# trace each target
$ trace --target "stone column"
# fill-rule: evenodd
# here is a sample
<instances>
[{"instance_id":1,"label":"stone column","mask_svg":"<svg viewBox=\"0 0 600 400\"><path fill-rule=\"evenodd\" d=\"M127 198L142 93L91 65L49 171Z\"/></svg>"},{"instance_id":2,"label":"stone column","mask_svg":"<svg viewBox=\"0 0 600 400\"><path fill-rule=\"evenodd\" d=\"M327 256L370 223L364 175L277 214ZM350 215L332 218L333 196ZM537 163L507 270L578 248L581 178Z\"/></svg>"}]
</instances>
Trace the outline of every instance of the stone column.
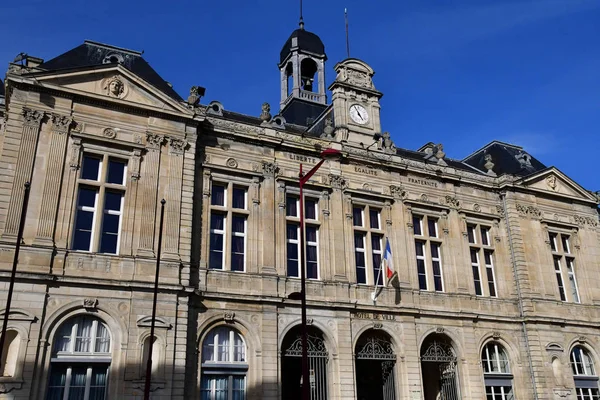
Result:
<instances>
[{"instance_id":1,"label":"stone column","mask_svg":"<svg viewBox=\"0 0 600 400\"><path fill-rule=\"evenodd\" d=\"M281 82L281 99L280 104L282 109L284 103L287 98L288 94L288 90L289 90L288 86L287 71L286 73L287 67L287 63L286 66L282 67L281 72L280 70Z\"/></svg>"},{"instance_id":2,"label":"stone column","mask_svg":"<svg viewBox=\"0 0 600 400\"><path fill-rule=\"evenodd\" d=\"M58 214L55 238L56 246L60 248L65 248L69 242L73 212L73 204L76 199L76 191L78 173L80 165L81 143L81 138L70 136L71 143L68 151L69 155L68 168L65 172L64 181L65 190L61 193L58 205Z\"/></svg>"},{"instance_id":3,"label":"stone column","mask_svg":"<svg viewBox=\"0 0 600 400\"><path fill-rule=\"evenodd\" d=\"M54 237L55 221L62 184L62 176L65 159L66 146L69 129L73 121L71 117L57 114L51 114L52 126L50 142L50 148L48 154L48 161L46 165L46 178L44 182L43 194L36 238L36 242L48 244L52 244Z\"/></svg>"},{"instance_id":4,"label":"stone column","mask_svg":"<svg viewBox=\"0 0 600 400\"><path fill-rule=\"evenodd\" d=\"M348 210L348 202L351 202L351 198L344 195L343 190L347 187L347 183L345 179L338 175L330 174L329 179L333 192L330 197L330 208L331 212L330 216L332 231L330 235L330 257L334 264L332 270L333 276L335 281L348 282L349 278L352 274L347 271L346 265L354 265L353 248L350 244L353 240L352 223L352 209ZM348 212L350 216L348 219Z\"/></svg>"},{"instance_id":5,"label":"stone column","mask_svg":"<svg viewBox=\"0 0 600 400\"><path fill-rule=\"evenodd\" d=\"M169 138L169 157L168 182L166 195L164 237L164 250L166 258L173 258L180 259L179 252L179 229L181 218L181 199L182 185L183 163L184 152L188 145L186 140L174 138Z\"/></svg>"},{"instance_id":6,"label":"stone column","mask_svg":"<svg viewBox=\"0 0 600 400\"><path fill-rule=\"evenodd\" d=\"M260 229L262 225L260 204L261 188L260 178L257 176L252 177L252 183L249 189L249 198L251 202L249 205L251 214L250 214L248 226L248 239L247 250L248 254L247 265L247 272L252 273L258 273L259 255L259 246L261 234Z\"/></svg>"},{"instance_id":7,"label":"stone column","mask_svg":"<svg viewBox=\"0 0 600 400\"><path fill-rule=\"evenodd\" d=\"M18 231L24 194L24 183L31 181L41 123L45 113L41 111L34 110L27 108L23 108L23 114L24 118L21 139L12 190L12 194L9 203L7 220L4 234L10 236L16 236Z\"/></svg>"},{"instance_id":8,"label":"stone column","mask_svg":"<svg viewBox=\"0 0 600 400\"><path fill-rule=\"evenodd\" d=\"M137 255L154 257L154 239L156 220L158 182L161 152L161 148L164 141L164 136L147 132L147 140L146 153L144 158L141 191L140 234Z\"/></svg>"},{"instance_id":9,"label":"stone column","mask_svg":"<svg viewBox=\"0 0 600 400\"><path fill-rule=\"evenodd\" d=\"M325 190L321 193L320 199L321 225L319 232L320 250L320 258L319 262L320 268L320 277L321 281L329 281L333 279L334 273L332 266L331 251L330 251L332 227L330 215L330 196L329 191Z\"/></svg>"},{"instance_id":10,"label":"stone column","mask_svg":"<svg viewBox=\"0 0 600 400\"><path fill-rule=\"evenodd\" d=\"M324 96L320 98L320 102L321 102L326 105L326 99L323 97L326 96L325 81L325 72L324 63L322 60L318 61L318 91L319 95Z\"/></svg>"}]
</instances>

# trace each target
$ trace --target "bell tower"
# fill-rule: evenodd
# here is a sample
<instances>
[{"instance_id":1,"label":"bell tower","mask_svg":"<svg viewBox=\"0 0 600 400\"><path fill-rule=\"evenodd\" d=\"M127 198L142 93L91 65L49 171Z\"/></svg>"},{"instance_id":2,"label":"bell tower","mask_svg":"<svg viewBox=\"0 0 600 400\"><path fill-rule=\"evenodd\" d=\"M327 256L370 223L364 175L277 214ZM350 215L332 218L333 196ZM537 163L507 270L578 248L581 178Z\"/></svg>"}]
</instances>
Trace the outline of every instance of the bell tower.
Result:
<instances>
[{"instance_id":1,"label":"bell tower","mask_svg":"<svg viewBox=\"0 0 600 400\"><path fill-rule=\"evenodd\" d=\"M301 18L300 28L294 31L285 43L280 53L280 60L279 65L281 80L281 96L280 109L284 110L295 99L318 105L326 105L327 101L325 82L325 63L327 59L324 46L320 38L315 34L305 30L303 22Z\"/></svg>"}]
</instances>

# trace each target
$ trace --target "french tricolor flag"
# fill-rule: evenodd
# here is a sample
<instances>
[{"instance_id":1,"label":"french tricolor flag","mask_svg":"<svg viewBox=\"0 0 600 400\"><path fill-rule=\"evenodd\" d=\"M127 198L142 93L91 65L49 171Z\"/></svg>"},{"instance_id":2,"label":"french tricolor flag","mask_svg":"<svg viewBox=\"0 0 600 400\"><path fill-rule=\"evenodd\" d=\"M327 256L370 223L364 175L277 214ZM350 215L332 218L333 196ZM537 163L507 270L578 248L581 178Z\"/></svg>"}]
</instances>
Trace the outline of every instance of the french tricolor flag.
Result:
<instances>
[{"instance_id":1,"label":"french tricolor flag","mask_svg":"<svg viewBox=\"0 0 600 400\"><path fill-rule=\"evenodd\" d=\"M388 284L396 272L394 267L392 254L390 245L389 240L390 239L386 238L386 244L382 263L386 273Z\"/></svg>"}]
</instances>

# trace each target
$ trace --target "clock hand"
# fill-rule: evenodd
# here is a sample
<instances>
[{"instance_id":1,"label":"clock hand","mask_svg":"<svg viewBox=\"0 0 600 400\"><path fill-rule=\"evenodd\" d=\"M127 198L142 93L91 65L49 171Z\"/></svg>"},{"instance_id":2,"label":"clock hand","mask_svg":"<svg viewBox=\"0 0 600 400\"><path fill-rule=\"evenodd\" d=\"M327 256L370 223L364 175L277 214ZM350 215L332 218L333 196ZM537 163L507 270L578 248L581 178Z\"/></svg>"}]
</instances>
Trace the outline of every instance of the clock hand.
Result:
<instances>
[{"instance_id":1,"label":"clock hand","mask_svg":"<svg viewBox=\"0 0 600 400\"><path fill-rule=\"evenodd\" d=\"M364 120L364 118L363 118L361 113L360 112L358 108L356 108L356 110L361 120Z\"/></svg>"}]
</instances>

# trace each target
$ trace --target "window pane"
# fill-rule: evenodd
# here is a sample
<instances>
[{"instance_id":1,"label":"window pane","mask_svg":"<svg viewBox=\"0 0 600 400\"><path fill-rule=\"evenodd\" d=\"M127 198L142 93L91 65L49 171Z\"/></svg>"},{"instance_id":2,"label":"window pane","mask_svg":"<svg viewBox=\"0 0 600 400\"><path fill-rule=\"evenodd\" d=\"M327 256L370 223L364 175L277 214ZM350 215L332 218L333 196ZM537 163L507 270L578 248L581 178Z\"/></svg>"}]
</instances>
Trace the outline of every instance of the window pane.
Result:
<instances>
[{"instance_id":1,"label":"window pane","mask_svg":"<svg viewBox=\"0 0 600 400\"><path fill-rule=\"evenodd\" d=\"M552 251L557 251L557 247L556 238L557 235L554 233L549 233L549 239Z\"/></svg>"},{"instance_id":2,"label":"window pane","mask_svg":"<svg viewBox=\"0 0 600 400\"><path fill-rule=\"evenodd\" d=\"M482 244L485 245L489 245L489 229L485 227L481 227L480 232L481 230L481 234Z\"/></svg>"},{"instance_id":3,"label":"window pane","mask_svg":"<svg viewBox=\"0 0 600 400\"><path fill-rule=\"evenodd\" d=\"M476 249L472 249L470 250L471 262L476 264L479 263L478 258L478 254Z\"/></svg>"},{"instance_id":4,"label":"window pane","mask_svg":"<svg viewBox=\"0 0 600 400\"><path fill-rule=\"evenodd\" d=\"M437 230L437 220L431 217L429 217L427 218L428 228L428 232L430 237L438 237Z\"/></svg>"},{"instance_id":5,"label":"window pane","mask_svg":"<svg viewBox=\"0 0 600 400\"><path fill-rule=\"evenodd\" d=\"M209 268L223 269L223 264L224 238L223 234L215 233L210 233L210 253Z\"/></svg>"},{"instance_id":6,"label":"window pane","mask_svg":"<svg viewBox=\"0 0 600 400\"><path fill-rule=\"evenodd\" d=\"M432 258L438 258L440 257L439 252L439 245L434 243L431 243L430 246L431 250L431 254Z\"/></svg>"},{"instance_id":7,"label":"window pane","mask_svg":"<svg viewBox=\"0 0 600 400\"><path fill-rule=\"evenodd\" d=\"M232 206L233 208L242 209L246 209L246 189L237 187L234 187L233 191Z\"/></svg>"},{"instance_id":8,"label":"window pane","mask_svg":"<svg viewBox=\"0 0 600 400\"><path fill-rule=\"evenodd\" d=\"M562 248L563 252L568 253L570 253L569 238L569 236L563 235L561 235Z\"/></svg>"},{"instance_id":9,"label":"window pane","mask_svg":"<svg viewBox=\"0 0 600 400\"><path fill-rule=\"evenodd\" d=\"M419 279L419 289L423 290L427 290L427 285L425 261L422 259L417 259L418 281Z\"/></svg>"},{"instance_id":10,"label":"window pane","mask_svg":"<svg viewBox=\"0 0 600 400\"><path fill-rule=\"evenodd\" d=\"M314 226L306 226L306 241L308 242L312 242L316 243L317 241L317 228Z\"/></svg>"},{"instance_id":11,"label":"window pane","mask_svg":"<svg viewBox=\"0 0 600 400\"><path fill-rule=\"evenodd\" d=\"M232 236L231 263L231 271L244 271L245 243L245 238L238 236Z\"/></svg>"},{"instance_id":12,"label":"window pane","mask_svg":"<svg viewBox=\"0 0 600 400\"><path fill-rule=\"evenodd\" d=\"M75 341L75 345L74 352L90 352L91 348L93 321L92 319L84 317L76 319L77 327Z\"/></svg>"},{"instance_id":13,"label":"window pane","mask_svg":"<svg viewBox=\"0 0 600 400\"><path fill-rule=\"evenodd\" d=\"M353 225L356 226L363 227L363 220L362 216L363 208L361 207L354 207L353 210Z\"/></svg>"},{"instance_id":14,"label":"window pane","mask_svg":"<svg viewBox=\"0 0 600 400\"><path fill-rule=\"evenodd\" d=\"M64 390L65 385L66 381L66 366L54 364L51 367L51 372L48 387L48 391L47 400L63 400Z\"/></svg>"},{"instance_id":15,"label":"window pane","mask_svg":"<svg viewBox=\"0 0 600 400\"><path fill-rule=\"evenodd\" d=\"M91 251L91 241L93 221L94 217L94 213L89 211L78 210L77 212L75 224L75 230L73 238L73 243L72 248L75 250L80 250Z\"/></svg>"},{"instance_id":16,"label":"window pane","mask_svg":"<svg viewBox=\"0 0 600 400\"><path fill-rule=\"evenodd\" d=\"M110 337L109 332L106 326L100 322L98 322L97 325L96 341L95 348L95 352L102 352L106 353L110 352Z\"/></svg>"},{"instance_id":17,"label":"window pane","mask_svg":"<svg viewBox=\"0 0 600 400\"><path fill-rule=\"evenodd\" d=\"M295 217L299 217L298 202L298 198L291 196L287 196L286 199L286 215L288 216Z\"/></svg>"},{"instance_id":18,"label":"window pane","mask_svg":"<svg viewBox=\"0 0 600 400\"><path fill-rule=\"evenodd\" d=\"M84 400L86 381L87 371L87 367L73 367L71 374L71 380L69 390L69 400Z\"/></svg>"},{"instance_id":19,"label":"window pane","mask_svg":"<svg viewBox=\"0 0 600 400\"><path fill-rule=\"evenodd\" d=\"M473 272L475 289L476 295L482 295L482 291L481 280L478 266L472 266L472 270Z\"/></svg>"},{"instance_id":20,"label":"window pane","mask_svg":"<svg viewBox=\"0 0 600 400\"><path fill-rule=\"evenodd\" d=\"M103 253L116 254L117 252L119 230L118 228L119 226L120 216L116 215L107 214L105 213L103 217L102 228L102 232L99 252Z\"/></svg>"},{"instance_id":21,"label":"window pane","mask_svg":"<svg viewBox=\"0 0 600 400\"><path fill-rule=\"evenodd\" d=\"M299 260L298 249L298 245L295 243L287 243L287 276L294 277L299 277L298 258Z\"/></svg>"},{"instance_id":22,"label":"window pane","mask_svg":"<svg viewBox=\"0 0 600 400\"><path fill-rule=\"evenodd\" d=\"M232 219L232 232L237 233L245 233L245 224L246 218L242 216L240 216L234 215Z\"/></svg>"},{"instance_id":23,"label":"window pane","mask_svg":"<svg viewBox=\"0 0 600 400\"><path fill-rule=\"evenodd\" d=\"M307 262L306 269L307 267L306 276L309 279L318 279L318 256L317 247L313 245L308 245L306 249L307 254L306 255Z\"/></svg>"},{"instance_id":24,"label":"window pane","mask_svg":"<svg viewBox=\"0 0 600 400\"><path fill-rule=\"evenodd\" d=\"M90 388L90 393L89 400L105 400L105 395L107 383L107 366L97 366L93 367Z\"/></svg>"},{"instance_id":25,"label":"window pane","mask_svg":"<svg viewBox=\"0 0 600 400\"><path fill-rule=\"evenodd\" d=\"M422 218L418 216L413 216L413 230L415 235L422 235L422 229L421 224Z\"/></svg>"},{"instance_id":26,"label":"window pane","mask_svg":"<svg viewBox=\"0 0 600 400\"><path fill-rule=\"evenodd\" d=\"M380 229L380 223L379 218L380 220L380 214L379 210L376 210L370 209L369 213L370 223L370 228L375 229Z\"/></svg>"},{"instance_id":27,"label":"window pane","mask_svg":"<svg viewBox=\"0 0 600 400\"><path fill-rule=\"evenodd\" d=\"M367 282L366 276L365 253L363 252L355 252L355 258L357 278L357 283L362 284L366 284Z\"/></svg>"},{"instance_id":28,"label":"window pane","mask_svg":"<svg viewBox=\"0 0 600 400\"><path fill-rule=\"evenodd\" d=\"M84 155L82 163L81 172L81 179L85 179L97 181L99 180L99 176L100 170L101 160L99 157L95 157L88 155Z\"/></svg>"},{"instance_id":29,"label":"window pane","mask_svg":"<svg viewBox=\"0 0 600 400\"><path fill-rule=\"evenodd\" d=\"M317 213L316 211L317 207L317 203L315 199L307 198L305 200L305 218L307 219L316 220L317 218Z\"/></svg>"},{"instance_id":30,"label":"window pane","mask_svg":"<svg viewBox=\"0 0 600 400\"><path fill-rule=\"evenodd\" d=\"M475 230L475 226L471 225L468 225L467 227L467 231L468 239L469 243L476 243Z\"/></svg>"},{"instance_id":31,"label":"window pane","mask_svg":"<svg viewBox=\"0 0 600 400\"><path fill-rule=\"evenodd\" d=\"M220 206L225 206L225 186L219 184L213 183L212 187L211 198L211 205Z\"/></svg>"},{"instance_id":32,"label":"window pane","mask_svg":"<svg viewBox=\"0 0 600 400\"><path fill-rule=\"evenodd\" d=\"M223 214L216 213L212 213L211 216L211 230L223 230L224 228L224 224L225 218Z\"/></svg>"},{"instance_id":33,"label":"window pane","mask_svg":"<svg viewBox=\"0 0 600 400\"><path fill-rule=\"evenodd\" d=\"M108 183L124 185L125 183L125 177L126 163L122 161L119 161L111 159L109 161L107 179Z\"/></svg>"},{"instance_id":34,"label":"window pane","mask_svg":"<svg viewBox=\"0 0 600 400\"><path fill-rule=\"evenodd\" d=\"M117 211L120 212L121 210L121 204L123 195L122 192L117 192L107 191L105 194L105 199L104 206L105 210Z\"/></svg>"},{"instance_id":35,"label":"window pane","mask_svg":"<svg viewBox=\"0 0 600 400\"><path fill-rule=\"evenodd\" d=\"M419 241L416 241L415 243L416 255L420 257L423 256L424 256L424 243Z\"/></svg>"},{"instance_id":36,"label":"window pane","mask_svg":"<svg viewBox=\"0 0 600 400\"><path fill-rule=\"evenodd\" d=\"M290 223L288 223L287 226L287 236L288 240L299 240L299 232L298 225Z\"/></svg>"},{"instance_id":37,"label":"window pane","mask_svg":"<svg viewBox=\"0 0 600 400\"><path fill-rule=\"evenodd\" d=\"M96 203L96 195L98 191L97 189L84 187L80 187L78 197L78 204L77 204L79 208L84 207L89 207L94 208Z\"/></svg>"},{"instance_id":38,"label":"window pane","mask_svg":"<svg viewBox=\"0 0 600 400\"><path fill-rule=\"evenodd\" d=\"M355 233L354 237L355 247L355 248L364 249L365 245L364 244L364 235L360 233Z\"/></svg>"}]
</instances>

